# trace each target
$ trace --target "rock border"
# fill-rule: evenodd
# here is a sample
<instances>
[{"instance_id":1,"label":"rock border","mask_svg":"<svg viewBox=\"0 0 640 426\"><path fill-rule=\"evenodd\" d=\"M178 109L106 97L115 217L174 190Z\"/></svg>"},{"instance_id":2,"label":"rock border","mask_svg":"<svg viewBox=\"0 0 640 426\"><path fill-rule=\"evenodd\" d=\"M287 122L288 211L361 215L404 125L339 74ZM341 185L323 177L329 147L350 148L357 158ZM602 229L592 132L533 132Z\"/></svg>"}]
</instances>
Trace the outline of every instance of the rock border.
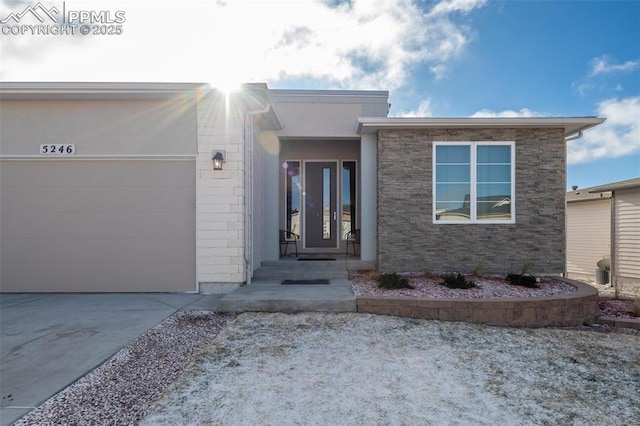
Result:
<instances>
[{"instance_id":1,"label":"rock border","mask_svg":"<svg viewBox=\"0 0 640 426\"><path fill-rule=\"evenodd\" d=\"M633 329L640 330L640 318L636 319L630 318L623 318L607 316L602 316L597 318L596 323L620 328L628 328Z\"/></svg>"},{"instance_id":2,"label":"rock border","mask_svg":"<svg viewBox=\"0 0 640 426\"><path fill-rule=\"evenodd\" d=\"M384 296L356 296L356 312L449 321L457 321L502 326L525 327L545 327L552 326L569 327L595 323L598 313L598 290L588 285L562 277L549 277L562 281L575 287L575 292L538 297L477 299L459 298L443 298Z\"/></svg>"}]
</instances>

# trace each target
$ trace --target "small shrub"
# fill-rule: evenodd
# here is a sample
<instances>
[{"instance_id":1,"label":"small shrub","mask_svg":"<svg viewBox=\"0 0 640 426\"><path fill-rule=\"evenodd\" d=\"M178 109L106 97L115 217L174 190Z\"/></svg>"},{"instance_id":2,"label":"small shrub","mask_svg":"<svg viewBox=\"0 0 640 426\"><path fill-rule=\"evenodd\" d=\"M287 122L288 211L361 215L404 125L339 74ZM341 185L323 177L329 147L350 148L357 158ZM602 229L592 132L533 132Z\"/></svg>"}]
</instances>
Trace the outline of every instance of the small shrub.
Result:
<instances>
[{"instance_id":1,"label":"small shrub","mask_svg":"<svg viewBox=\"0 0 640 426\"><path fill-rule=\"evenodd\" d=\"M529 275L528 272L532 265L528 262L527 262L525 263L524 263L521 269L521 271L520 275L524 276L525 275Z\"/></svg>"},{"instance_id":2,"label":"small shrub","mask_svg":"<svg viewBox=\"0 0 640 426\"><path fill-rule=\"evenodd\" d=\"M437 276L436 274L432 272L430 268L428 266L424 268L423 275L424 278L429 279L434 277Z\"/></svg>"},{"instance_id":3,"label":"small shrub","mask_svg":"<svg viewBox=\"0 0 640 426\"><path fill-rule=\"evenodd\" d=\"M640 298L637 298L633 300L633 304L631 312L631 315L636 317L640 317Z\"/></svg>"},{"instance_id":4,"label":"small shrub","mask_svg":"<svg viewBox=\"0 0 640 426\"><path fill-rule=\"evenodd\" d=\"M472 271L472 275L477 277L481 277L484 273L485 269L484 265L481 261L480 263L476 264L473 270Z\"/></svg>"},{"instance_id":5,"label":"small shrub","mask_svg":"<svg viewBox=\"0 0 640 426\"><path fill-rule=\"evenodd\" d=\"M407 288L411 289L413 288L410 284L407 278L401 276L396 273L391 273L389 274L380 274L377 279L379 288L392 289L398 289Z\"/></svg>"},{"instance_id":6,"label":"small shrub","mask_svg":"<svg viewBox=\"0 0 640 426\"><path fill-rule=\"evenodd\" d=\"M539 279L535 277L528 274L510 274L510 273L506 275L507 282L508 281L513 285L531 288L538 288Z\"/></svg>"},{"instance_id":7,"label":"small shrub","mask_svg":"<svg viewBox=\"0 0 640 426\"><path fill-rule=\"evenodd\" d=\"M442 276L443 281L441 284L451 289L467 289L477 287L477 285L472 281L466 280L464 276L457 272L457 275L449 274Z\"/></svg>"},{"instance_id":8,"label":"small shrub","mask_svg":"<svg viewBox=\"0 0 640 426\"><path fill-rule=\"evenodd\" d=\"M368 279L373 281L377 281L379 276L379 274L376 270L372 269L359 269L358 271L357 269L357 274L362 275Z\"/></svg>"}]
</instances>

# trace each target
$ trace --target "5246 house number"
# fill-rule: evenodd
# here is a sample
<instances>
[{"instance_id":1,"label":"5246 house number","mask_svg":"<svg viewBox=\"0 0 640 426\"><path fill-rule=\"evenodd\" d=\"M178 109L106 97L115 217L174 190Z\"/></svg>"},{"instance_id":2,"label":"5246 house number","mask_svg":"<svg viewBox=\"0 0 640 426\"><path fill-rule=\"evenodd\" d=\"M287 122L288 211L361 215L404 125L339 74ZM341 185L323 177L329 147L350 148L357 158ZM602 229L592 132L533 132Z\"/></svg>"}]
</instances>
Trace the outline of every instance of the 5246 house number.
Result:
<instances>
[{"instance_id":1,"label":"5246 house number","mask_svg":"<svg viewBox=\"0 0 640 426\"><path fill-rule=\"evenodd\" d=\"M75 144L40 144L40 155L75 155L76 151Z\"/></svg>"}]
</instances>

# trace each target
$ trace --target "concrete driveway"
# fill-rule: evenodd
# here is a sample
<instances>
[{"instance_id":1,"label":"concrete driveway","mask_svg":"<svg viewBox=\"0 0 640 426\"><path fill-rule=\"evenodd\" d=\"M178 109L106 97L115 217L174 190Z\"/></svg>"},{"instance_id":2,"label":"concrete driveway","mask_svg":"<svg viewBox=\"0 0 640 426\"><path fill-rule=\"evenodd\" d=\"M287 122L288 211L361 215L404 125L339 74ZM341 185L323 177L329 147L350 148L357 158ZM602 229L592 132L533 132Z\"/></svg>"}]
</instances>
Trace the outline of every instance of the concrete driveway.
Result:
<instances>
[{"instance_id":1,"label":"concrete driveway","mask_svg":"<svg viewBox=\"0 0 640 426\"><path fill-rule=\"evenodd\" d=\"M119 294L0 294L0 425L8 425L109 358L126 345L175 312L184 309L213 309L218 297L195 294L137 293Z\"/></svg>"}]
</instances>

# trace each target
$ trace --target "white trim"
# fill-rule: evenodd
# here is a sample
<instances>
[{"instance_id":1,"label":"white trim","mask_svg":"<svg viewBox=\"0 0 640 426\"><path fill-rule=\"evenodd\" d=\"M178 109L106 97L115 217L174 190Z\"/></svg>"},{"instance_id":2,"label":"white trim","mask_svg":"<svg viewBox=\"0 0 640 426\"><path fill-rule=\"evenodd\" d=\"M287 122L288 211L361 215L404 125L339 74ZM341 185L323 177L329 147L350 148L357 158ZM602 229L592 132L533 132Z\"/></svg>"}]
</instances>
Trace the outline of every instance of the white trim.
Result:
<instances>
[{"instance_id":1,"label":"white trim","mask_svg":"<svg viewBox=\"0 0 640 426\"><path fill-rule=\"evenodd\" d=\"M566 136L571 135L603 123L607 119L595 117L479 117L453 118L436 118L430 117L426 118L404 117L376 118L360 117L357 120L356 132L359 134L374 133L384 129L402 129L459 128L563 128Z\"/></svg>"},{"instance_id":2,"label":"white trim","mask_svg":"<svg viewBox=\"0 0 640 426\"><path fill-rule=\"evenodd\" d=\"M516 175L515 151L516 146L515 141L433 141L432 146L432 223L440 225L443 224L474 225L493 224L514 224L516 216L516 201L515 197ZM477 148L480 146L489 146L487 145L510 146L510 173L511 177L510 188L511 218L508 220L477 220ZM438 220L436 208L437 202L436 195L437 175L436 150L438 146L469 146L470 148L470 211L470 216L469 220Z\"/></svg>"},{"instance_id":3,"label":"white trim","mask_svg":"<svg viewBox=\"0 0 640 426\"><path fill-rule=\"evenodd\" d=\"M180 160L194 160L198 157L192 154L182 155L79 155L60 155L56 156L36 155L0 155L0 160L29 160L54 161L67 160L76 161L85 160L89 161L94 160L163 160L167 161Z\"/></svg>"},{"instance_id":4,"label":"white trim","mask_svg":"<svg viewBox=\"0 0 640 426\"><path fill-rule=\"evenodd\" d=\"M160 99L170 97L187 92L203 92L212 90L209 85L202 83L136 83L102 82L0 82L0 99L126 99Z\"/></svg>"}]
</instances>

